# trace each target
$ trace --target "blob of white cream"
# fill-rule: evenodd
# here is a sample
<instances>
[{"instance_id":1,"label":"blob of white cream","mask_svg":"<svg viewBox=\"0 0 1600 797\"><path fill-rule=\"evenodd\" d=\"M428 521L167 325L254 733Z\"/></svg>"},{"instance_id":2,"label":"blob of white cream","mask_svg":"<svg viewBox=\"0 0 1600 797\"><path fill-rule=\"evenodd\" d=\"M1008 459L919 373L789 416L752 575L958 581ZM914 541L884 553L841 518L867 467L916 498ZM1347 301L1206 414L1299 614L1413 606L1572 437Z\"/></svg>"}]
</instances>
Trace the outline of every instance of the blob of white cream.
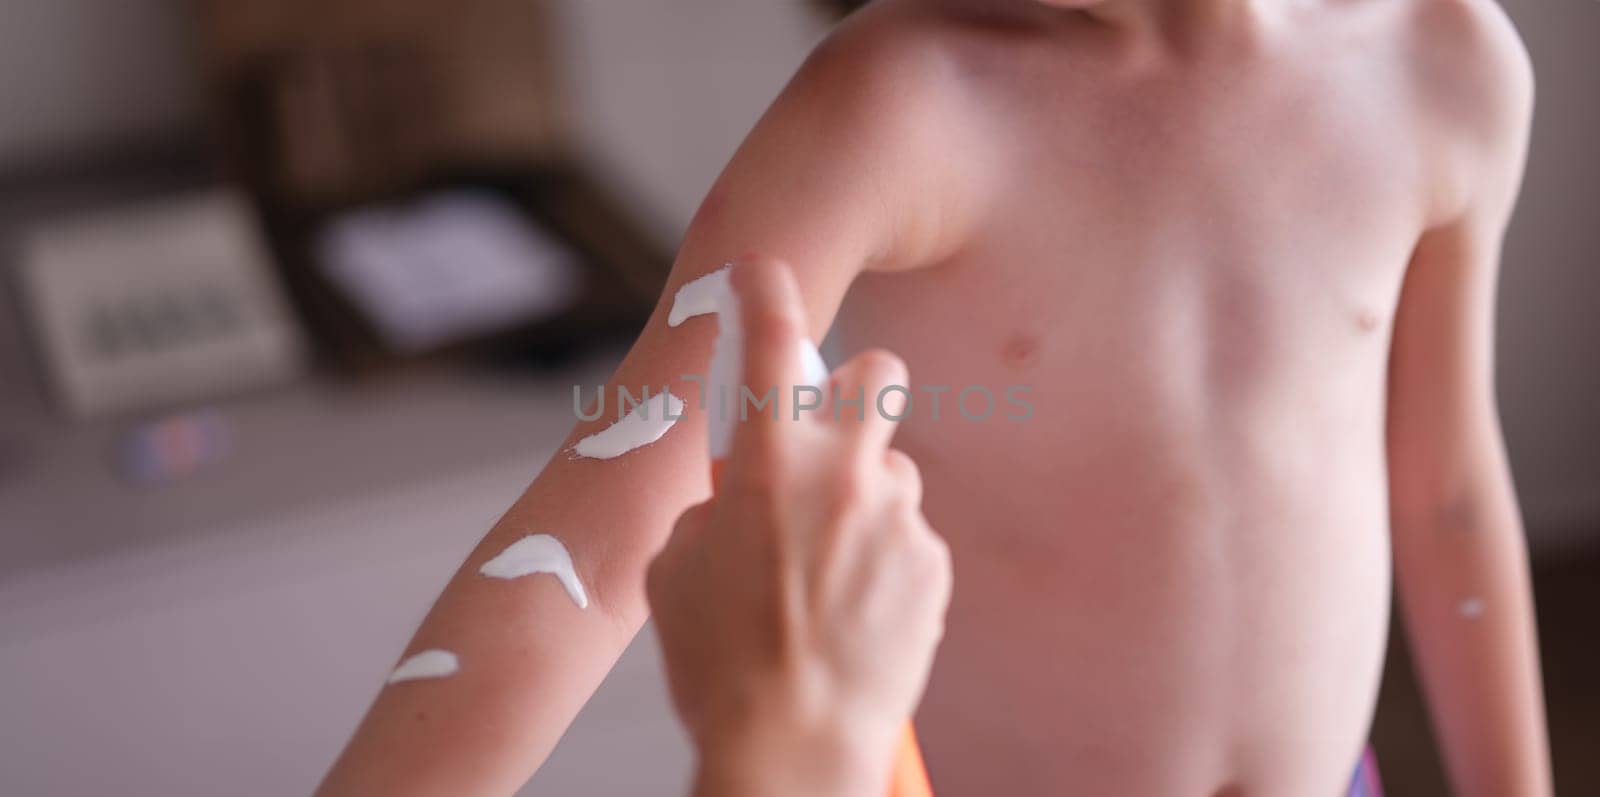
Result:
<instances>
[{"instance_id":1,"label":"blob of white cream","mask_svg":"<svg viewBox=\"0 0 1600 797\"><path fill-rule=\"evenodd\" d=\"M673 306L669 314L668 323L670 327L676 327L686 320L693 317L717 312L722 298L729 292L730 266L725 265L718 270L708 273L685 284L676 292Z\"/></svg>"},{"instance_id":2,"label":"blob of white cream","mask_svg":"<svg viewBox=\"0 0 1600 797\"><path fill-rule=\"evenodd\" d=\"M1460 602L1458 606L1458 612L1463 618L1471 620L1480 618L1484 614L1485 608L1485 602L1480 598L1469 598Z\"/></svg>"},{"instance_id":3,"label":"blob of white cream","mask_svg":"<svg viewBox=\"0 0 1600 797\"><path fill-rule=\"evenodd\" d=\"M387 683L393 684L405 681L445 677L455 674L459 669L459 658L450 651L439 649L429 649L417 653L401 662L387 679Z\"/></svg>"},{"instance_id":4,"label":"blob of white cream","mask_svg":"<svg viewBox=\"0 0 1600 797\"><path fill-rule=\"evenodd\" d=\"M599 459L611 459L658 441L683 416L684 402L668 391L650 396L626 415L605 429L582 439L572 449L580 457Z\"/></svg>"},{"instance_id":5,"label":"blob of white cream","mask_svg":"<svg viewBox=\"0 0 1600 797\"><path fill-rule=\"evenodd\" d=\"M548 534L537 534L525 537L514 543L501 553L481 566L479 572L486 576L510 580L533 574L545 573L555 575L579 609L587 609L588 600L582 583L576 573L570 554L560 541Z\"/></svg>"}]
</instances>

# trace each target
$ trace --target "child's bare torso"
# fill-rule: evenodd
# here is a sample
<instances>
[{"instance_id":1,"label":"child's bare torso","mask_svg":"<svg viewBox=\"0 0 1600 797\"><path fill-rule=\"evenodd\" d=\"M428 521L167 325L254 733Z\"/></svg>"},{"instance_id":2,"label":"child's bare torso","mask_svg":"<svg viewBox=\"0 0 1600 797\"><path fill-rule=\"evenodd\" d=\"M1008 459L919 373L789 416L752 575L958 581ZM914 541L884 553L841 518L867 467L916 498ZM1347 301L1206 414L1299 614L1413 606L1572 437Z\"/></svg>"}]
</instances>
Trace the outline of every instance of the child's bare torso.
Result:
<instances>
[{"instance_id":1,"label":"child's bare torso","mask_svg":"<svg viewBox=\"0 0 1600 797\"><path fill-rule=\"evenodd\" d=\"M937 421L925 388L896 440L923 468L926 512L954 549L956 583L947 636L918 722L937 786L947 794L1038 793L1097 795L1334 795L1348 779L1366 735L1383 655L1389 597L1384 398L1390 319L1430 198L1402 62L1389 15L1360 3L1289 22L1305 32L1268 31L1249 46L1193 54L1180 64L1109 58L1091 29L1040 36L976 26L948 41L974 117L953 122L988 132L992 148L950 156L981 158L999 184L957 256L922 270L860 277L843 307L834 333L845 349L882 345L904 356L917 387L945 386ZM975 384L996 397L992 418L964 419L956 391ZM1005 389L1027 385L1032 418L1011 422ZM983 412L983 392L968 391L966 410Z\"/></svg>"}]
</instances>

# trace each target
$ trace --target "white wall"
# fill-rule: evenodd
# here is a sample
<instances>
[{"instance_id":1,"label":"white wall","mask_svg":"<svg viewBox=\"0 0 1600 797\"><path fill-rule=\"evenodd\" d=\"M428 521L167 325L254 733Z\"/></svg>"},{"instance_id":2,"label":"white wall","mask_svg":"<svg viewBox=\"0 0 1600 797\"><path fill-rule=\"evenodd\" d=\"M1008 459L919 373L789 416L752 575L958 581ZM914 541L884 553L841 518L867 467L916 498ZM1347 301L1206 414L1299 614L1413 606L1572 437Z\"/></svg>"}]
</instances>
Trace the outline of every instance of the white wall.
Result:
<instances>
[{"instance_id":1,"label":"white wall","mask_svg":"<svg viewBox=\"0 0 1600 797\"><path fill-rule=\"evenodd\" d=\"M1498 377L1503 420L1525 512L1546 545L1600 539L1600 46L1600 3L1593 0L1504 0L1504 5L1517 24L1534 60L1538 89L1535 125L1523 195L1507 239L1499 315Z\"/></svg>"},{"instance_id":2,"label":"white wall","mask_svg":"<svg viewBox=\"0 0 1600 797\"><path fill-rule=\"evenodd\" d=\"M165 134L194 124L198 113L198 83L191 69L182 0L0 0L0 172L7 172L46 160L75 154L122 139Z\"/></svg>"},{"instance_id":3,"label":"white wall","mask_svg":"<svg viewBox=\"0 0 1600 797\"><path fill-rule=\"evenodd\" d=\"M676 241L717 174L763 111L826 30L827 18L814 7L796 0L672 0L668 2L628 0L560 0L561 44L572 91L578 142L611 178L623 185L664 241Z\"/></svg>"}]
</instances>

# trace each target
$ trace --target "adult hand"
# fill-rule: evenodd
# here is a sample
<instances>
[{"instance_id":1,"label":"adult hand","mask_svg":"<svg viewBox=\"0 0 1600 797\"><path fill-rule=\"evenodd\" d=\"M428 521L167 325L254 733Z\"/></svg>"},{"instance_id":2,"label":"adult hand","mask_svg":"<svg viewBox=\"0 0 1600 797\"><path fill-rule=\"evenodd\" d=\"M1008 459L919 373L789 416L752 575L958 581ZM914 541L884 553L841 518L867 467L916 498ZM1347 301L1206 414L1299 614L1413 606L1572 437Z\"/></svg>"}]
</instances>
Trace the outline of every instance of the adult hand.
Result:
<instances>
[{"instance_id":1,"label":"adult hand","mask_svg":"<svg viewBox=\"0 0 1600 797\"><path fill-rule=\"evenodd\" d=\"M805 383L797 353L806 330L794 277L779 263L736 266L731 279L739 300L744 342L744 382L758 396L777 386L777 417L754 410L737 427L717 496L685 513L649 571L648 594L661 643L674 702L699 752L697 794L757 794L808 793L883 795L899 731L920 699L942 630L952 580L948 548L920 513L921 479L911 459L888 446L896 425L878 412L876 397L885 385L905 385L905 367L895 356L879 351L865 352L834 371L829 397L866 398L835 413L831 403L795 416L793 386ZM902 392L890 391L882 402L888 415L899 415Z\"/></svg>"}]
</instances>

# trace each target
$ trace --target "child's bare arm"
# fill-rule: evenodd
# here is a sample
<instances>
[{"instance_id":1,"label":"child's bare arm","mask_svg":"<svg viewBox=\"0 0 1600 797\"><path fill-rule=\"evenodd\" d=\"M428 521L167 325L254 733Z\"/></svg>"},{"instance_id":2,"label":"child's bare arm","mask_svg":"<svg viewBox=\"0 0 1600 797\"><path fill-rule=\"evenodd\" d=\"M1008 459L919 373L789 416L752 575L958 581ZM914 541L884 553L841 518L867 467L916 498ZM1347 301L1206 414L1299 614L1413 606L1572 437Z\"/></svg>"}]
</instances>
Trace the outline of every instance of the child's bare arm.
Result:
<instances>
[{"instance_id":1,"label":"child's bare arm","mask_svg":"<svg viewBox=\"0 0 1600 797\"><path fill-rule=\"evenodd\" d=\"M1492 85L1494 125L1468 148L1479 156L1466 178L1464 207L1449 221L1424 234L1407 272L1395 325L1389 376L1388 442L1395 565L1407 628L1452 781L1461 795L1548 795L1551 787L1537 644L1525 543L1499 426L1493 384L1493 322L1500 244L1521 177L1531 105L1531 73L1513 57Z\"/></svg>"},{"instance_id":2,"label":"child's bare arm","mask_svg":"<svg viewBox=\"0 0 1600 797\"><path fill-rule=\"evenodd\" d=\"M423 623L406 652L442 648L459 656L460 672L450 677L386 686L323 784L321 794L510 794L537 769L647 616L643 572L680 513L708 493L704 418L697 408L698 386L681 375L704 373L716 325L707 317L668 327L667 316L677 287L748 251L782 258L794 266L814 337L823 335L850 282L863 267L928 256L927 226L916 222L936 171L922 164L926 103L904 78L915 74L910 66L863 58L856 48L830 43L812 57L741 148L704 202L682 246L661 302L641 336L607 386L607 413L597 420L578 424L548 465L468 558ZM657 442L610 460L574 458L572 445L615 420L615 386L667 388L687 402L686 416ZM508 581L480 576L478 567L527 534L550 533L566 544L591 602L581 611L554 577L534 576Z\"/></svg>"}]
</instances>

